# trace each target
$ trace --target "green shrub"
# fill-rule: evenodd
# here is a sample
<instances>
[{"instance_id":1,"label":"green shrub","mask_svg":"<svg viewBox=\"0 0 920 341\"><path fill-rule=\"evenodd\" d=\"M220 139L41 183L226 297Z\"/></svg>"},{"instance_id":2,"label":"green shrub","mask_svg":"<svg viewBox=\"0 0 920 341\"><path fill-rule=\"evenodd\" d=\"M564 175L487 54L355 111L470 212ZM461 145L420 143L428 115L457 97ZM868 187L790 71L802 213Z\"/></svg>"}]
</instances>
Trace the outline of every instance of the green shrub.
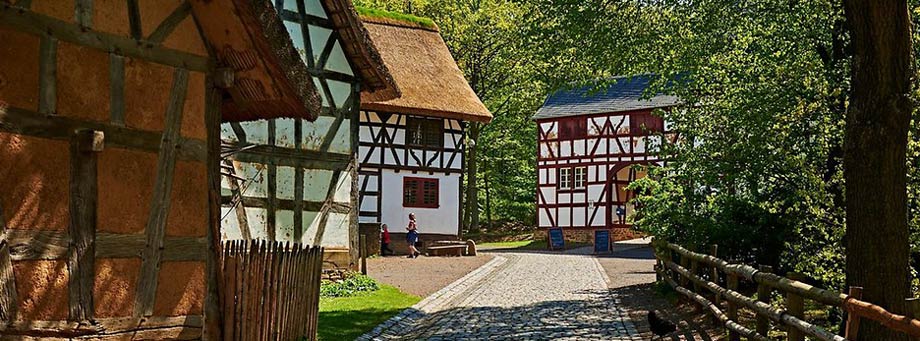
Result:
<instances>
[{"instance_id":1,"label":"green shrub","mask_svg":"<svg viewBox=\"0 0 920 341\"><path fill-rule=\"evenodd\" d=\"M377 291L380 287L376 281L368 276L356 273L347 273L343 282L335 282L327 280L323 280L321 284L320 293L321 297L345 297L354 296L360 293Z\"/></svg>"}]
</instances>

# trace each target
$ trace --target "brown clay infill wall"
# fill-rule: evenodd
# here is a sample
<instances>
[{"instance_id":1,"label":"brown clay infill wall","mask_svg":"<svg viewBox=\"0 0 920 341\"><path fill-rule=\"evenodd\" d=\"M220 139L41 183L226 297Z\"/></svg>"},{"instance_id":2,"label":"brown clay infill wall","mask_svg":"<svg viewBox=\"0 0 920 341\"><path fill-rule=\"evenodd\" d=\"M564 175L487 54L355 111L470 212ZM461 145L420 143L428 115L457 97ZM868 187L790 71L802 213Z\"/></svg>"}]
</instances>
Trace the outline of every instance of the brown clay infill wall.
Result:
<instances>
[{"instance_id":1,"label":"brown clay infill wall","mask_svg":"<svg viewBox=\"0 0 920 341\"><path fill-rule=\"evenodd\" d=\"M117 55L102 50L54 39L52 59L42 52L42 37L0 22L0 98L18 115L34 114L41 120L40 93L51 91L54 105L53 117L161 134L167 129L166 117L177 74L174 67ZM65 136L56 137L4 132L0 119L0 229L37 236L46 231L66 241L55 244L62 247L39 254L11 253L16 295L15 321L63 321L68 319L71 273L68 269L66 242L69 237L72 178L70 144ZM115 256L95 258L92 273L92 297L95 319L135 316L144 251L159 178L167 175L158 172L158 141L153 145L142 149L108 144L97 155L98 202L96 212L96 255L119 253ZM208 177L204 160L182 156L168 170L172 175L165 222L164 253L154 280L156 284L152 317L202 316L205 293L205 241L208 225ZM205 122L205 73L189 70L179 129L180 137L204 143L207 133ZM126 1L95 1L92 7L92 30L125 36L132 34ZM192 17L188 14L163 41L161 46L206 57L207 51ZM147 37L183 2L178 0L163 1L139 1L141 32ZM33 12L75 24L75 1L32 0ZM200 248L201 253L170 254L173 241L181 239ZM104 240L121 240L125 238L136 250L109 250L102 246ZM175 337L200 337L200 329L173 331ZM54 67L51 80L43 83L41 73L49 67ZM29 251L36 247L27 237L21 246ZM123 114L115 115L121 106L123 102Z\"/></svg>"}]
</instances>

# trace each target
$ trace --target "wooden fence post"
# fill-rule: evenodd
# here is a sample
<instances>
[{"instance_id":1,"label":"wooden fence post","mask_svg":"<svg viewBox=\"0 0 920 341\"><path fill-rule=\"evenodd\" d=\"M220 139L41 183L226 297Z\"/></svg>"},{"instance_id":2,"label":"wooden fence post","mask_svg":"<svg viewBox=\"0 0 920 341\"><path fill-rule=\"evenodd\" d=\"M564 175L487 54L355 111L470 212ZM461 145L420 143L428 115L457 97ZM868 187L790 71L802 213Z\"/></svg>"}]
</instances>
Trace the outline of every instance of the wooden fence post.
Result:
<instances>
[{"instance_id":1,"label":"wooden fence post","mask_svg":"<svg viewBox=\"0 0 920 341\"><path fill-rule=\"evenodd\" d=\"M367 249L366 234L360 234L359 254L361 258L361 271L363 275L367 275Z\"/></svg>"},{"instance_id":2,"label":"wooden fence post","mask_svg":"<svg viewBox=\"0 0 920 341\"><path fill-rule=\"evenodd\" d=\"M766 316L758 314L756 317L756 332L766 337L770 329L769 320ZM771 300L771 287L762 283L758 283L757 294L758 301L770 304ZM773 269L769 266L760 266L758 271L765 273L772 273Z\"/></svg>"},{"instance_id":3,"label":"wooden fence post","mask_svg":"<svg viewBox=\"0 0 920 341\"><path fill-rule=\"evenodd\" d=\"M855 340L858 334L859 324L859 316L848 312L847 317L845 336L846 340ZM861 301L863 288L861 287L856 287L850 286L848 296Z\"/></svg>"},{"instance_id":4,"label":"wooden fence post","mask_svg":"<svg viewBox=\"0 0 920 341\"><path fill-rule=\"evenodd\" d=\"M711 266L712 275L711 282L712 282L718 285L719 283L719 269L715 266ZM713 257L718 258L718 244L713 244L710 249L710 255ZM717 294L718 295L714 295L715 301L714 303L718 306L721 306L721 296Z\"/></svg>"},{"instance_id":5,"label":"wooden fence post","mask_svg":"<svg viewBox=\"0 0 920 341\"><path fill-rule=\"evenodd\" d=\"M694 259L689 262L691 262L690 269L689 269L691 274L695 276L699 276L699 265L697 260ZM701 289L699 284L695 281L693 281L693 288L694 292L699 293L700 293ZM714 296L718 297L718 294Z\"/></svg>"},{"instance_id":6,"label":"wooden fence post","mask_svg":"<svg viewBox=\"0 0 920 341\"><path fill-rule=\"evenodd\" d=\"M738 290L739 279L737 275L730 272L727 276L727 287L729 290L736 291ZM727 315L730 320L737 322L738 318L738 313L737 315L738 308L737 304L731 301L728 301L728 306ZM729 341L740 341L740 335L737 331L729 330Z\"/></svg>"},{"instance_id":7,"label":"wooden fence post","mask_svg":"<svg viewBox=\"0 0 920 341\"><path fill-rule=\"evenodd\" d=\"M791 292L787 292L786 295L787 310L790 315L800 319L804 319L804 298ZM792 341L804 341L804 334L800 331L794 328L787 328L787 340ZM797 281L802 281L805 276L794 272L787 273L787 278Z\"/></svg>"},{"instance_id":8,"label":"wooden fence post","mask_svg":"<svg viewBox=\"0 0 920 341\"><path fill-rule=\"evenodd\" d=\"M681 255L680 260L680 266L685 269L688 269L690 260L687 256ZM687 288L689 282L689 278L684 277L678 274L677 276L680 278L680 282L679 280L680 286Z\"/></svg>"}]
</instances>

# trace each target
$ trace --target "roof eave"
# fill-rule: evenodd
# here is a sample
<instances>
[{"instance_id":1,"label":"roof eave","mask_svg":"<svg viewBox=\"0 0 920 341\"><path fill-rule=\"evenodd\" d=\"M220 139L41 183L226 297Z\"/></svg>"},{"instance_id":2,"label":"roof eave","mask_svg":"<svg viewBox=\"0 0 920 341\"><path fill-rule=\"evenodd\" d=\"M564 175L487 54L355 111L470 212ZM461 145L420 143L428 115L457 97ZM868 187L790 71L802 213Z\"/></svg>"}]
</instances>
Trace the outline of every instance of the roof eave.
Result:
<instances>
[{"instance_id":1,"label":"roof eave","mask_svg":"<svg viewBox=\"0 0 920 341\"><path fill-rule=\"evenodd\" d=\"M324 6L330 19L341 38L343 51L350 60L361 80L362 92L371 93L377 98L384 100L397 98L401 95L400 90L382 59L374 44L371 42L369 34L363 25L351 1L347 0L322 0Z\"/></svg>"},{"instance_id":2,"label":"roof eave","mask_svg":"<svg viewBox=\"0 0 920 341\"><path fill-rule=\"evenodd\" d=\"M493 117L490 112L478 113L468 113L431 109L393 105L382 103L361 103L361 110L384 112L388 112L415 115L418 116L454 119L482 123L488 123L492 121Z\"/></svg>"},{"instance_id":3,"label":"roof eave","mask_svg":"<svg viewBox=\"0 0 920 341\"><path fill-rule=\"evenodd\" d=\"M218 62L218 67L227 68L233 71L233 82L227 90L232 100L224 101L222 115L225 122L278 118L301 118L313 121L321 111L321 98L306 67L295 48L273 5L267 0L191 0L193 14Z\"/></svg>"}]
</instances>

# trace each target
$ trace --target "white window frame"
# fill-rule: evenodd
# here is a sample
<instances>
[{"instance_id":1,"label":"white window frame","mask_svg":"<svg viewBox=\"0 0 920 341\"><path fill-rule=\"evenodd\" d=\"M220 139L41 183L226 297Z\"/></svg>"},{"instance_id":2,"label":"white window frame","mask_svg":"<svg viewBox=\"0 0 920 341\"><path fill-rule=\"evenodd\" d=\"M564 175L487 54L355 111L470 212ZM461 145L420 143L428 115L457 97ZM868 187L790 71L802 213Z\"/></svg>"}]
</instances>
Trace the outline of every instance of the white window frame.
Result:
<instances>
[{"instance_id":1,"label":"white window frame","mask_svg":"<svg viewBox=\"0 0 920 341\"><path fill-rule=\"evenodd\" d=\"M587 178L587 167L575 167L573 173L574 174L573 179L574 189L582 189L586 188Z\"/></svg>"},{"instance_id":2,"label":"white window frame","mask_svg":"<svg viewBox=\"0 0 920 341\"><path fill-rule=\"evenodd\" d=\"M561 167L563 168L558 168L558 174L557 181L559 189L571 189L571 172L572 172L571 168L565 167Z\"/></svg>"}]
</instances>

